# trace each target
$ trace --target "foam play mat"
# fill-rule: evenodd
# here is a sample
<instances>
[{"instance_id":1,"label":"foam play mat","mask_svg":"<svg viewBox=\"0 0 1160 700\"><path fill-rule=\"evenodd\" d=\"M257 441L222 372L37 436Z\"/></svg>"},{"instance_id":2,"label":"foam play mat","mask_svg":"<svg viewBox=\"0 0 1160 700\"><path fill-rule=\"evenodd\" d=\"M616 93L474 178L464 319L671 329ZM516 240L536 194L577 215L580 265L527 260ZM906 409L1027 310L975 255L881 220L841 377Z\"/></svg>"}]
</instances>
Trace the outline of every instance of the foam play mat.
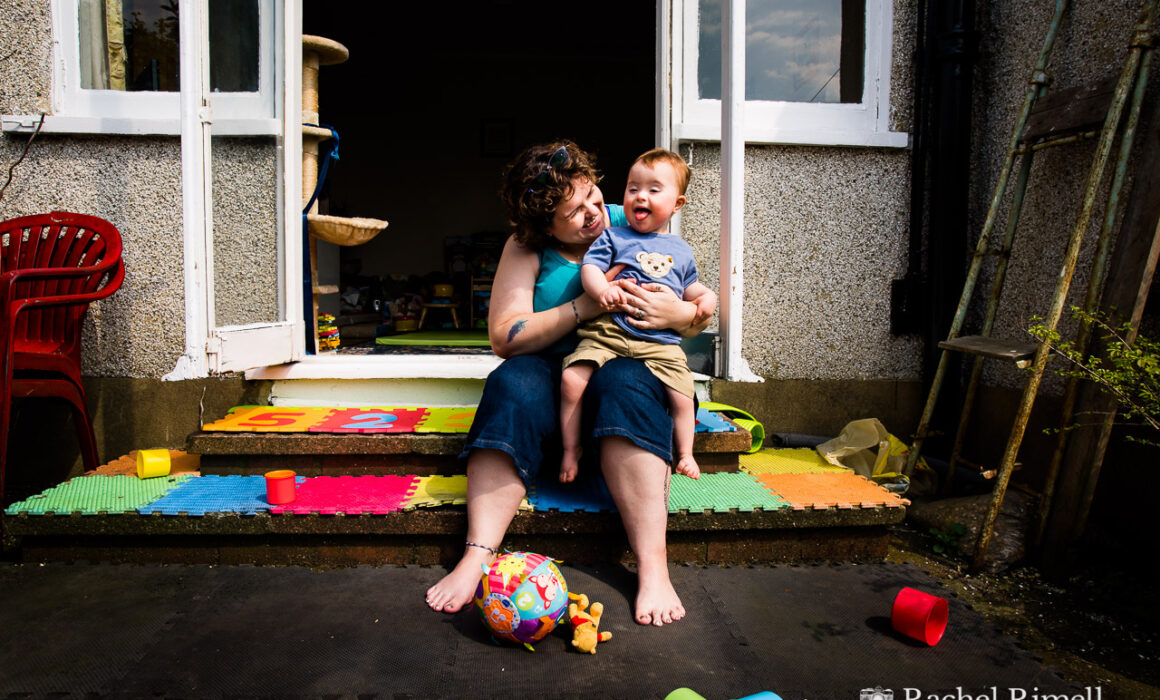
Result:
<instances>
[{"instance_id":1,"label":"foam play mat","mask_svg":"<svg viewBox=\"0 0 1160 700\"><path fill-rule=\"evenodd\" d=\"M486 329L465 329L463 330L432 330L408 332L376 338L375 345L470 347L489 347L490 343Z\"/></svg>"},{"instance_id":2,"label":"foam play mat","mask_svg":"<svg viewBox=\"0 0 1160 700\"><path fill-rule=\"evenodd\" d=\"M383 514L402 510L402 505L415 490L418 476L336 476L305 479L296 485L295 502L271 508L269 512L302 514L317 513L327 515L341 513L349 515L360 514Z\"/></svg>"},{"instance_id":3,"label":"foam play mat","mask_svg":"<svg viewBox=\"0 0 1160 700\"><path fill-rule=\"evenodd\" d=\"M762 487L751 475L739 472L733 473L724 472L703 474L695 480L680 474L671 477L669 501L669 512L727 512L733 510L747 513L757 509L772 510L788 507L786 500Z\"/></svg>"},{"instance_id":4,"label":"foam play mat","mask_svg":"<svg viewBox=\"0 0 1160 700\"><path fill-rule=\"evenodd\" d=\"M849 471L840 473L809 473L759 474L755 478L772 492L786 499L794 510L830 508L845 508L897 507L909 505L910 501L890 492L866 478Z\"/></svg>"},{"instance_id":5,"label":"foam play mat","mask_svg":"<svg viewBox=\"0 0 1160 700\"><path fill-rule=\"evenodd\" d=\"M755 453L739 455L740 468L750 474L787 473L847 473L848 469L831 465L813 448L766 448Z\"/></svg>"},{"instance_id":6,"label":"foam play mat","mask_svg":"<svg viewBox=\"0 0 1160 700\"><path fill-rule=\"evenodd\" d=\"M348 433L467 433L476 413L476 406L430 407L380 407L346 408L260 406L239 406L233 408L221 419L204 424L202 430L212 432ZM731 432L737 429L717 413L701 408L696 413L697 424L695 428L696 432Z\"/></svg>"},{"instance_id":7,"label":"foam play mat","mask_svg":"<svg viewBox=\"0 0 1160 700\"><path fill-rule=\"evenodd\" d=\"M9 514L24 513L39 515L52 513L59 514L79 513L86 515L137 512L140 508L156 501L192 477L187 474L151 479L140 479L136 476L119 475L86 477L76 478L9 506L5 512Z\"/></svg>"}]
</instances>

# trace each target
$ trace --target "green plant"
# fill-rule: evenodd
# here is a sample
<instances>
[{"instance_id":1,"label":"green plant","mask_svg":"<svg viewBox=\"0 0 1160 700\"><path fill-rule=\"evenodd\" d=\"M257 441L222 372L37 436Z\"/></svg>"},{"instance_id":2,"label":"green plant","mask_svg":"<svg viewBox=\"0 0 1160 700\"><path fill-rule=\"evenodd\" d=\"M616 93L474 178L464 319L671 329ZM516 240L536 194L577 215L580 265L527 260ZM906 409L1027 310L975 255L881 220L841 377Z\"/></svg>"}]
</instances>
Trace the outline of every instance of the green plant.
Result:
<instances>
[{"instance_id":1,"label":"green plant","mask_svg":"<svg viewBox=\"0 0 1160 700\"><path fill-rule=\"evenodd\" d=\"M1029 328L1029 333L1048 346L1067 361L1067 365L1057 370L1060 375L1094 382L1115 398L1128 425L1148 426L1160 435L1160 342L1136 334L1130 323L1116 325L1102 312L1088 312L1077 307L1072 307L1075 318L1084 324L1090 324L1094 333L1101 333L1104 344L1102 356L1083 352L1076 348L1073 341L1063 341L1057 331L1048 329L1041 322ZM1127 439L1147 444L1160 446L1160 441L1128 435Z\"/></svg>"},{"instance_id":2,"label":"green plant","mask_svg":"<svg viewBox=\"0 0 1160 700\"><path fill-rule=\"evenodd\" d=\"M961 553L959 546L962 539L969 531L962 523L952 522L945 531L935 527L931 527L929 532L935 541L932 546L932 550L936 553L948 556L957 556Z\"/></svg>"}]
</instances>

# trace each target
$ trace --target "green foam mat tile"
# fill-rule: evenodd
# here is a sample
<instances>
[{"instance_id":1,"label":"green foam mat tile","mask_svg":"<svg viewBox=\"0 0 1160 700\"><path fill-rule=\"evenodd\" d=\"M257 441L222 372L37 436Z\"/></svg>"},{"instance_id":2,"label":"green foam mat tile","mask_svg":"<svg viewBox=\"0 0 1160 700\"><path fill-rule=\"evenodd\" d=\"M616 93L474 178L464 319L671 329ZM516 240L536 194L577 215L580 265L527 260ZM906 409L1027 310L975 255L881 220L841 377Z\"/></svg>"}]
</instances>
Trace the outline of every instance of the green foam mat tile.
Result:
<instances>
[{"instance_id":1,"label":"green foam mat tile","mask_svg":"<svg viewBox=\"0 0 1160 700\"><path fill-rule=\"evenodd\" d=\"M88 515L103 513L116 514L127 512L135 512L140 508L159 499L192 476L187 473L147 479L124 475L77 477L29 498L11 505L5 511L6 515L23 514L43 515L48 513L65 514L78 513Z\"/></svg>"},{"instance_id":2,"label":"green foam mat tile","mask_svg":"<svg viewBox=\"0 0 1160 700\"><path fill-rule=\"evenodd\" d=\"M741 512L750 512L757 509L772 510L790 507L785 500L764 488L749 474L737 472L702 474L698 481L679 474L674 474L671 480L669 499L669 512L674 513L682 511L695 512L713 511L718 512L727 512L735 509Z\"/></svg>"}]
</instances>

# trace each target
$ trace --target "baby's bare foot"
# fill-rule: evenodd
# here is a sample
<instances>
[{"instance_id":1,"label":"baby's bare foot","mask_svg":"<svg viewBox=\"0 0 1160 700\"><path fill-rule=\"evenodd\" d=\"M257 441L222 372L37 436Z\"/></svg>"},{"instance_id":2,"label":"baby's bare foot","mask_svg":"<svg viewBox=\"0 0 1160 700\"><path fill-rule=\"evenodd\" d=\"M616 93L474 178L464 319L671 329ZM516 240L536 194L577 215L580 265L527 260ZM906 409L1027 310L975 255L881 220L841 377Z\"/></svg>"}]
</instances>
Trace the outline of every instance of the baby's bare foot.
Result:
<instances>
[{"instance_id":1,"label":"baby's bare foot","mask_svg":"<svg viewBox=\"0 0 1160 700\"><path fill-rule=\"evenodd\" d=\"M575 480L578 473L579 461L579 451L571 451L565 448L561 463L559 477L560 483L569 483Z\"/></svg>"},{"instance_id":2,"label":"baby's bare foot","mask_svg":"<svg viewBox=\"0 0 1160 700\"><path fill-rule=\"evenodd\" d=\"M681 457L677 463L675 470L678 473L693 479L699 479L701 473L698 465L693 456L690 454Z\"/></svg>"}]
</instances>

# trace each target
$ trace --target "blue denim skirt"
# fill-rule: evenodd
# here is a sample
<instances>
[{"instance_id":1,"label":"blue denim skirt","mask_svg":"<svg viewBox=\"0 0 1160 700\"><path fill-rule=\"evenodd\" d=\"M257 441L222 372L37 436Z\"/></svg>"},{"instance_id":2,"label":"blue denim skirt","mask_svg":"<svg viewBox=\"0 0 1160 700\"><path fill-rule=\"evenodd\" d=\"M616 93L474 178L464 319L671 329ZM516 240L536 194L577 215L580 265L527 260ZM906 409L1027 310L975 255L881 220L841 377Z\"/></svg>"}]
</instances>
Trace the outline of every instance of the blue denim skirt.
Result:
<instances>
[{"instance_id":1,"label":"blue denim skirt","mask_svg":"<svg viewBox=\"0 0 1160 700\"><path fill-rule=\"evenodd\" d=\"M550 469L558 468L561 452L559 417L560 389L563 354L531 354L509 358L489 375L460 459L465 460L474 449L497 449L510 455L524 484L533 482L546 460ZM615 357L594 374L585 392L582 415L585 462L590 465L598 454L597 438L621 435L671 465L673 424L668 411L668 400L664 386L639 360Z\"/></svg>"}]
</instances>

